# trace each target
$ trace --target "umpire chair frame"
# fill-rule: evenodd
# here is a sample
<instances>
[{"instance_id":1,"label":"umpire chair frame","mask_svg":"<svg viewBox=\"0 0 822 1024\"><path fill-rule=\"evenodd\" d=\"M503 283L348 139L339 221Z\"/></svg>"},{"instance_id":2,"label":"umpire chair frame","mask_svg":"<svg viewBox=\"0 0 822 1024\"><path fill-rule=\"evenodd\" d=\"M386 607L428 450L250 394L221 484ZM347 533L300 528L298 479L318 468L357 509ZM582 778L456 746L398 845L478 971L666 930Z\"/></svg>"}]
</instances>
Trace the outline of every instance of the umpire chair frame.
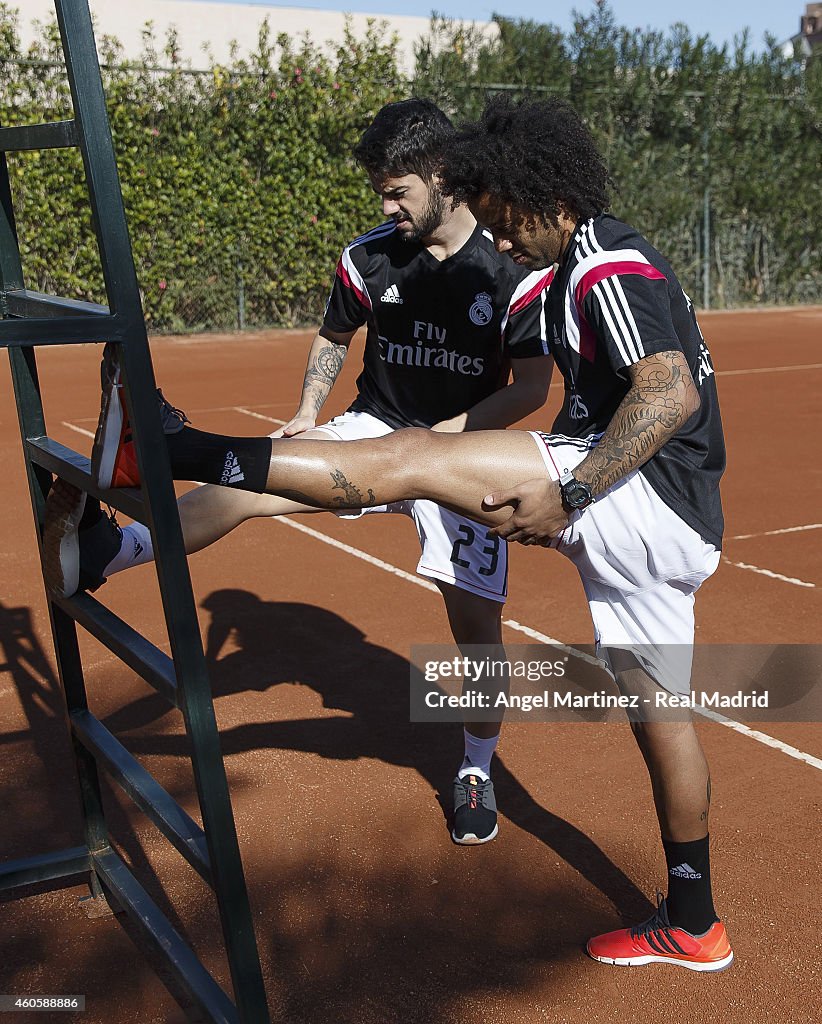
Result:
<instances>
[{"instance_id":1,"label":"umpire chair frame","mask_svg":"<svg viewBox=\"0 0 822 1024\"><path fill-rule=\"evenodd\" d=\"M54 474L149 527L157 557L155 562L171 650L171 658L86 592L62 599L47 593L50 620L76 768L85 845L0 864L0 894L47 882L52 889L75 884L79 875L87 875L93 897L103 896L129 916L140 935L208 1021L223 1024L270 1024L263 980L168 457L156 397L156 387L112 141L88 0L54 0L74 112L73 120L0 129L0 346L8 348L27 476L41 556L45 504ZM25 288L5 153L78 147L83 161L94 230L99 248L108 306L49 296ZM97 485L88 459L47 437L35 355L36 346L107 342L118 347L126 403L136 447L143 488L104 490ZM202 829L89 710L77 632L79 623L183 713L203 825ZM234 994L233 1002L198 959L112 847L100 785L100 769L117 783L215 892Z\"/></svg>"}]
</instances>

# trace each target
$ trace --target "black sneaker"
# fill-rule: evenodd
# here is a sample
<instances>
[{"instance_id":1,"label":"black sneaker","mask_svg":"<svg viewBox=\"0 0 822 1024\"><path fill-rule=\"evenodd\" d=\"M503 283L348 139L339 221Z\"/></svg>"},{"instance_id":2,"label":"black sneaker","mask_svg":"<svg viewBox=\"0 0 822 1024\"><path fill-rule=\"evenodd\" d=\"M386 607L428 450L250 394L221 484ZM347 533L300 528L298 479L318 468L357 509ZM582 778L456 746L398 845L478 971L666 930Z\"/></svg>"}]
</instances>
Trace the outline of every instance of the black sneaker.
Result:
<instances>
[{"instance_id":1,"label":"black sneaker","mask_svg":"<svg viewBox=\"0 0 822 1024\"><path fill-rule=\"evenodd\" d=\"M68 597L80 590L94 591L107 581L102 573L121 549L122 533L113 516L106 515L96 500L65 481L57 479L47 499L43 535L43 556L44 574L48 591L55 596Z\"/></svg>"},{"instance_id":2,"label":"black sneaker","mask_svg":"<svg viewBox=\"0 0 822 1024\"><path fill-rule=\"evenodd\" d=\"M454 842L461 845L478 845L491 841L498 834L497 811L492 781L488 779L484 781L480 776L469 772L461 778L457 777L454 781L454 821L451 835Z\"/></svg>"}]
</instances>

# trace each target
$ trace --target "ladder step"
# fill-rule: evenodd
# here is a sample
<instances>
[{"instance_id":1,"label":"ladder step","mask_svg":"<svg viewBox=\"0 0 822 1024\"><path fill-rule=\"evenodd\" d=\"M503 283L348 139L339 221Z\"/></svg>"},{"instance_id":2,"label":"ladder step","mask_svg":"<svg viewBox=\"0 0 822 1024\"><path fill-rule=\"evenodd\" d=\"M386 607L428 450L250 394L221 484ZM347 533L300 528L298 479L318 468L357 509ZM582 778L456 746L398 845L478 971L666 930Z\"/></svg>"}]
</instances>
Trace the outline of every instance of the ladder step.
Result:
<instances>
[{"instance_id":1,"label":"ladder step","mask_svg":"<svg viewBox=\"0 0 822 1024\"><path fill-rule=\"evenodd\" d=\"M26 445L26 454L30 460L60 478L97 498L103 503L142 523L146 523L146 511L141 490L134 488L124 488L102 489L98 487L91 473L90 459L46 436L27 438Z\"/></svg>"},{"instance_id":2,"label":"ladder step","mask_svg":"<svg viewBox=\"0 0 822 1024\"><path fill-rule=\"evenodd\" d=\"M23 288L6 291L6 298L9 315L15 317L71 317L87 315L98 316L109 316L110 312L108 307L94 303L60 297Z\"/></svg>"},{"instance_id":3,"label":"ladder step","mask_svg":"<svg viewBox=\"0 0 822 1024\"><path fill-rule=\"evenodd\" d=\"M105 342L122 342L127 336L128 328L125 320L115 314L83 314L56 320L50 317L0 319L0 347Z\"/></svg>"},{"instance_id":4,"label":"ladder step","mask_svg":"<svg viewBox=\"0 0 822 1024\"><path fill-rule=\"evenodd\" d=\"M66 878L88 872L91 866L89 850L84 846L7 862L0 864L0 892L55 879Z\"/></svg>"},{"instance_id":5,"label":"ladder step","mask_svg":"<svg viewBox=\"0 0 822 1024\"><path fill-rule=\"evenodd\" d=\"M15 152L76 147L79 143L75 120L64 120L64 121L0 128L0 152Z\"/></svg>"},{"instance_id":6,"label":"ladder step","mask_svg":"<svg viewBox=\"0 0 822 1024\"><path fill-rule=\"evenodd\" d=\"M213 887L213 882L205 835L200 827L94 715L85 710L73 712L70 716L74 733L83 744L103 765L109 773L206 882Z\"/></svg>"},{"instance_id":7,"label":"ladder step","mask_svg":"<svg viewBox=\"0 0 822 1024\"><path fill-rule=\"evenodd\" d=\"M173 706L179 708L180 702L174 665L172 659L110 610L87 593L78 593L71 597L63 598L52 597L51 600L152 686Z\"/></svg>"},{"instance_id":8,"label":"ladder step","mask_svg":"<svg viewBox=\"0 0 822 1024\"><path fill-rule=\"evenodd\" d=\"M162 958L167 968L212 1024L239 1024L238 1014L232 1002L155 904L151 898L131 873L121 858L111 848L92 856L92 863L101 882L137 926L143 937Z\"/></svg>"}]
</instances>

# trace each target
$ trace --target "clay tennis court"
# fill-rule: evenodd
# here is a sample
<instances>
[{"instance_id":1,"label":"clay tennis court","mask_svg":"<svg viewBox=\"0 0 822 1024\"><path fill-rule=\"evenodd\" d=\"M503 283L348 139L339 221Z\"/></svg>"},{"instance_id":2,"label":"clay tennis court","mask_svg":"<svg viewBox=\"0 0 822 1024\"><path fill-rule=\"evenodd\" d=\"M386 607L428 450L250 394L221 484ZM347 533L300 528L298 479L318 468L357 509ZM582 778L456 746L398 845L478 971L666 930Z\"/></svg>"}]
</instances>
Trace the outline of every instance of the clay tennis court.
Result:
<instances>
[{"instance_id":1,"label":"clay tennis court","mask_svg":"<svg viewBox=\"0 0 822 1024\"><path fill-rule=\"evenodd\" d=\"M409 521L385 515L350 524L321 513L292 520L251 522L190 561L270 1006L275 1021L368 1024L496 1024L634 1021L812 1022L818 1019L820 973L817 924L822 733L817 723L754 723L756 735L707 720L698 725L713 773L712 869L717 907L727 925L737 960L728 973L700 975L663 965L625 971L593 963L582 950L588 936L645 918L665 869L645 770L627 725L515 723L505 728L493 774L500 811L500 836L486 847L460 848L451 843L444 817L462 744L459 726L408 724L410 645L451 639L437 592L413 573L419 550ZM697 597L697 643L822 643L822 406L822 307L701 316L716 367L730 462L723 490L727 523L723 564ZM22 857L80 843L81 829L8 369L0 370L0 469L3 481L0 612L0 860ZM189 1019L130 941L122 918L87 919L77 901L87 890L80 886L0 905L0 993L85 993L87 1024L171 1024ZM204 429L266 434L294 412L311 335L306 331L154 340L155 371L167 397ZM108 651L82 636L91 708L194 817L198 817L181 718ZM216 909L204 884L136 811L123 807L113 837L143 883L221 982L228 985ZM554 552L513 547L504 638L511 643L549 637L570 645L591 643L589 619L575 570ZM88 454L99 406L97 346L38 351L49 434ZM97 596L168 651L154 570L147 566L113 577ZM357 343L327 411L340 412L352 393ZM547 410L528 425L549 425L560 394L554 385ZM20 1020L65 1019L64 1015L20 1014Z\"/></svg>"}]
</instances>

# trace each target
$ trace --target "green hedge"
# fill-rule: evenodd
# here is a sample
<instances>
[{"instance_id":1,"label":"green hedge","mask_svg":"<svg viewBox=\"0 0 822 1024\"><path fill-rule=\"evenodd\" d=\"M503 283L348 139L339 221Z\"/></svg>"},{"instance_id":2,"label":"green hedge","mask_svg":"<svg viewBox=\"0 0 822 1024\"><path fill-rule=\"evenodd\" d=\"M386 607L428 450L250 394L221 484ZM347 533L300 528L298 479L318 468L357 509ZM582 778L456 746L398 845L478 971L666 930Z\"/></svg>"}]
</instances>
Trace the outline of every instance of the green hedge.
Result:
<instances>
[{"instance_id":1,"label":"green hedge","mask_svg":"<svg viewBox=\"0 0 822 1024\"><path fill-rule=\"evenodd\" d=\"M109 111L147 320L154 331L236 328L241 291L247 326L310 324L320 315L340 248L380 216L373 194L349 152L380 105L413 91L433 97L458 118L476 115L486 96L505 87L520 95L556 93L569 97L597 134L619 186L613 209L639 226L670 258L698 302L702 300L704 249L703 217L706 195L710 211L710 298L713 305L821 301L822 285L818 216L822 203L820 164L822 61L785 60L774 48L755 56L743 42L731 52L678 28L667 35L620 29L606 4L598 3L568 37L552 26L498 18L499 40L490 42L441 18L432 21L433 44L419 47L414 87L397 71L396 40L377 24L360 40L349 33L330 56L307 39L272 38L265 24L255 54L202 74L179 66L175 36L158 42L147 29L141 62L126 63L116 40L99 41ZM102 283L78 156L72 152L18 154L9 161L26 281L31 288L102 301ZM47 26L31 51L21 51L15 12L0 2L0 122L12 125L72 116L56 26Z\"/></svg>"},{"instance_id":2,"label":"green hedge","mask_svg":"<svg viewBox=\"0 0 822 1024\"><path fill-rule=\"evenodd\" d=\"M374 28L360 40L347 33L334 55L323 54L309 40L272 39L265 23L254 55L203 75L175 66L176 40L172 35L159 53L149 33L142 63L126 64L115 40L98 41L114 142L147 321L152 329L170 331L236 327L238 279L242 279L248 325L292 325L314 320L321 311L341 245L381 216L373 193L349 153L365 127L384 103L408 93L396 68L394 41ZM19 154L9 159L24 269L28 286L73 297L100 299L103 289L77 152ZM0 4L0 64L6 61L0 95L0 122L15 124L72 116L55 26L30 53L22 54L10 11Z\"/></svg>"}]
</instances>

